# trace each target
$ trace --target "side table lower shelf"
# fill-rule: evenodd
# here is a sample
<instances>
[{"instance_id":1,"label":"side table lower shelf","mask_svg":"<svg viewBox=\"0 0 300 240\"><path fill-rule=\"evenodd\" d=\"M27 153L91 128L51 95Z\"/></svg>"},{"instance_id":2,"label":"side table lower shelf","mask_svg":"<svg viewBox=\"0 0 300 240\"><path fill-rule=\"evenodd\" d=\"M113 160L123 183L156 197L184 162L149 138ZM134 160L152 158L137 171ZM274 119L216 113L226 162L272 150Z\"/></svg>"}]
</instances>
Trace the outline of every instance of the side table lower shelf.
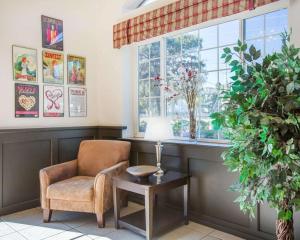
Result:
<instances>
[{"instance_id":1,"label":"side table lower shelf","mask_svg":"<svg viewBox=\"0 0 300 240\"><path fill-rule=\"evenodd\" d=\"M153 221L154 227L153 225L154 233L153 231L154 236L160 235L173 229L180 225L184 225L185 219L183 215L182 210L181 211L160 206L155 208L153 214ZM128 229L146 237L145 211L144 209L134 213L121 217L118 221L120 227Z\"/></svg>"}]
</instances>

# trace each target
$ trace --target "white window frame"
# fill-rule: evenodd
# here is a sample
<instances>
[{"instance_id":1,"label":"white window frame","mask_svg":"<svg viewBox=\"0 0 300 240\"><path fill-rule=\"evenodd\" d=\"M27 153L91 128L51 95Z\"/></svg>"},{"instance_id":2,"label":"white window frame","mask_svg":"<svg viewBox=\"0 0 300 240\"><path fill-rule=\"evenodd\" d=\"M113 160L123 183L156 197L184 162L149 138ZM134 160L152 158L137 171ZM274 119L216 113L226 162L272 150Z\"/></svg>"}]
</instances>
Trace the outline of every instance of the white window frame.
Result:
<instances>
[{"instance_id":1,"label":"white window frame","mask_svg":"<svg viewBox=\"0 0 300 240\"><path fill-rule=\"evenodd\" d=\"M133 101L133 112L134 116L133 117L134 137L143 138L145 133L139 132L139 126L138 103L138 83L139 79L138 74L138 46L150 44L156 42L160 42L160 57L161 65L160 74L164 79L165 75L165 71L166 53L165 39L169 37L174 37L178 35L208 27L236 20L240 20L240 37L242 41L244 37L244 26L243 22L245 19L269 13L275 11L283 9L288 9L289 4L287 0L272 3L258 8L254 10L248 11L225 17L218 19L212 20L199 24L183 29L176 31L140 42L132 44L131 48L132 48L133 59L132 72L134 73L133 80L133 88L134 92ZM222 143L227 141L218 139L213 139L201 138L197 141L206 142L213 142ZM166 116L166 108L163 97L161 97L161 110L161 116Z\"/></svg>"}]
</instances>

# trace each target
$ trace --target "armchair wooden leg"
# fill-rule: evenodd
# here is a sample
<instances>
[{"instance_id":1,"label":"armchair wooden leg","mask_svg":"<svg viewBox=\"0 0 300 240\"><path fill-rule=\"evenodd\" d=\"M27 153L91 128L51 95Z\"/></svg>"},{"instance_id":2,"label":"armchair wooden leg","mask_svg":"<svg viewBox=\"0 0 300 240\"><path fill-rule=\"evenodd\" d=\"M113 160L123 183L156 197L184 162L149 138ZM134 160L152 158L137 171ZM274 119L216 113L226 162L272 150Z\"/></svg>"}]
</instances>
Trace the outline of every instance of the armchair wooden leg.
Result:
<instances>
[{"instance_id":1,"label":"armchair wooden leg","mask_svg":"<svg viewBox=\"0 0 300 240\"><path fill-rule=\"evenodd\" d=\"M105 218L103 213L96 213L98 227L100 228L104 228L105 226Z\"/></svg>"},{"instance_id":2,"label":"armchair wooden leg","mask_svg":"<svg viewBox=\"0 0 300 240\"><path fill-rule=\"evenodd\" d=\"M51 221L52 211L51 209L43 209L43 222L46 223L50 222Z\"/></svg>"}]
</instances>

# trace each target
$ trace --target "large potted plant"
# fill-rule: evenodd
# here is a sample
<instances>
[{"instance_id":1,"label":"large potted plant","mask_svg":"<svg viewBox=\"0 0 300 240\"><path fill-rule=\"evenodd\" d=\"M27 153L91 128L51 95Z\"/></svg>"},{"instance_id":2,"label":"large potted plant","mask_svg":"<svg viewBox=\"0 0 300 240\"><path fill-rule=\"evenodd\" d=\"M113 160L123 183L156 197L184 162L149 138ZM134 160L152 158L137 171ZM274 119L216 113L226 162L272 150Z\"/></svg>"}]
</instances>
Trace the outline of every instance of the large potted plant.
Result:
<instances>
[{"instance_id":1,"label":"large potted plant","mask_svg":"<svg viewBox=\"0 0 300 240\"><path fill-rule=\"evenodd\" d=\"M218 129L223 128L224 134L232 142L223 156L226 165L230 171L239 173L239 180L232 186L232 190L238 191L240 195L236 200L239 204L242 211L249 213L254 218L254 210L258 204L268 203L273 208L277 209L276 235L278 240L294 240L293 215L300 205L300 198L298 194L300 189L300 68L299 49L290 44L290 34L282 34L283 45L282 51L265 57L261 60L261 53L253 46L249 47L245 44L239 41L237 46L233 50L226 48L222 57L231 66L231 70L234 74L231 85L223 94L224 111L212 114L214 127ZM241 60L232 60L235 54Z\"/></svg>"}]
</instances>

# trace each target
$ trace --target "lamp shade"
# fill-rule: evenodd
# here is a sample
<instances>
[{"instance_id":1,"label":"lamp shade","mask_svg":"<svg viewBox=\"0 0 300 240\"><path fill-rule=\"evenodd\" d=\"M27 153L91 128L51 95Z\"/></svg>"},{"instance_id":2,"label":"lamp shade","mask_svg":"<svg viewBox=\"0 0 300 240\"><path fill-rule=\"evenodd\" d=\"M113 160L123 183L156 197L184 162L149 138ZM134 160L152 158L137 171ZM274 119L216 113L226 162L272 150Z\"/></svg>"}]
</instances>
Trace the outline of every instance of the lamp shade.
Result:
<instances>
[{"instance_id":1,"label":"lamp shade","mask_svg":"<svg viewBox=\"0 0 300 240\"><path fill-rule=\"evenodd\" d=\"M173 138L173 131L170 122L167 118L157 117L154 118L149 118L148 117L146 130L144 138L146 139L158 141L162 141L164 140Z\"/></svg>"}]
</instances>

